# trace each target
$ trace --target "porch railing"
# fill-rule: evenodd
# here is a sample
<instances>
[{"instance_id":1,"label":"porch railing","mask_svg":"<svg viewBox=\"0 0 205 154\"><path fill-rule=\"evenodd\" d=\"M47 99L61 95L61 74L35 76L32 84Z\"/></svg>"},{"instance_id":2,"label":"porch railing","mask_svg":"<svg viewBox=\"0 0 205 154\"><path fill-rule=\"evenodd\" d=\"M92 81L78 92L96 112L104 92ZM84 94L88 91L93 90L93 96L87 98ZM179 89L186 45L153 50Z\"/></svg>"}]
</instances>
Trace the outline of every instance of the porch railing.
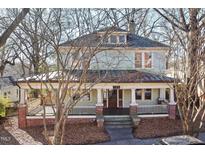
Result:
<instances>
[{"instance_id":1,"label":"porch railing","mask_svg":"<svg viewBox=\"0 0 205 154\"><path fill-rule=\"evenodd\" d=\"M167 114L168 112L168 105L164 104L163 105L159 104L161 105L139 105L138 108L137 113L140 114Z\"/></svg>"}]
</instances>

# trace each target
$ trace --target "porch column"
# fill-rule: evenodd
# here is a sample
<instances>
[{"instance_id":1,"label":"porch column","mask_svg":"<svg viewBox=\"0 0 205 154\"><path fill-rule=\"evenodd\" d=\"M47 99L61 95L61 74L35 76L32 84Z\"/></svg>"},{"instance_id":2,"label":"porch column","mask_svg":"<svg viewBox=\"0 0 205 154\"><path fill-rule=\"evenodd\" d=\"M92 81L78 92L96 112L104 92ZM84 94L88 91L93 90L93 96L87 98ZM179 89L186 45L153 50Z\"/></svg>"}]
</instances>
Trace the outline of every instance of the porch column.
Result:
<instances>
[{"instance_id":1,"label":"porch column","mask_svg":"<svg viewBox=\"0 0 205 154\"><path fill-rule=\"evenodd\" d=\"M96 110L96 114L97 126L99 127L103 127L104 123L103 112L103 100L102 93L102 89L97 89L97 99Z\"/></svg>"},{"instance_id":2,"label":"porch column","mask_svg":"<svg viewBox=\"0 0 205 154\"><path fill-rule=\"evenodd\" d=\"M27 90L23 89L20 89L20 102L18 106L18 127L21 128L25 128L27 124L26 122L27 108L27 92L28 94Z\"/></svg>"},{"instance_id":3,"label":"porch column","mask_svg":"<svg viewBox=\"0 0 205 154\"><path fill-rule=\"evenodd\" d=\"M172 88L170 88L170 101L168 106L168 110L169 118L171 119L175 119L176 117L176 102L174 100L174 89Z\"/></svg>"},{"instance_id":4,"label":"porch column","mask_svg":"<svg viewBox=\"0 0 205 154\"><path fill-rule=\"evenodd\" d=\"M129 111L131 116L134 115L138 114L137 113L137 108L138 104L136 102L135 90L137 89L134 88L132 89L131 90L131 98L130 111Z\"/></svg>"}]
</instances>

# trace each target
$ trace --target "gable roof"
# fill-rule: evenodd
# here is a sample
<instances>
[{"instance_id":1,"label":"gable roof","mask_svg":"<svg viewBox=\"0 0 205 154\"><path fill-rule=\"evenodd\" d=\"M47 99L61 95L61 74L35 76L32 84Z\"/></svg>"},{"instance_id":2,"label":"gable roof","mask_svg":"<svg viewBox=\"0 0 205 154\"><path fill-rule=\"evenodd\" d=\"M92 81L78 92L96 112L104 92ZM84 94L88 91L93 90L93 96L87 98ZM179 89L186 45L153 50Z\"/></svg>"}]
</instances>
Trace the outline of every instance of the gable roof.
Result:
<instances>
[{"instance_id":1,"label":"gable roof","mask_svg":"<svg viewBox=\"0 0 205 154\"><path fill-rule=\"evenodd\" d=\"M101 29L92 33L81 36L73 40L69 40L61 44L60 46L64 47L68 46L83 47L81 46L96 47L96 46L103 47L123 47L142 48L153 48L157 47L168 48L169 46L164 44L150 39L145 37L142 37L138 35L129 33L129 32L120 28L116 27L110 27L102 29ZM103 32L111 34L111 33L116 32L126 32L127 34L127 43L125 44L107 44L109 43L104 44L100 43L101 41L100 35L98 35L99 32Z\"/></svg>"},{"instance_id":2,"label":"gable roof","mask_svg":"<svg viewBox=\"0 0 205 154\"><path fill-rule=\"evenodd\" d=\"M4 77L0 77L0 88L10 86L16 86L16 82L14 80L11 76L8 76Z\"/></svg>"},{"instance_id":3,"label":"gable roof","mask_svg":"<svg viewBox=\"0 0 205 154\"><path fill-rule=\"evenodd\" d=\"M135 70L88 70L86 76L86 81L87 83L91 83L97 81L99 81L99 83L151 83L162 83L160 82L170 83L174 82L174 78L172 78L162 75ZM18 82L28 82L26 81L33 82L38 82L42 81L47 82L47 81L51 82L58 82L58 79L60 79L57 72L51 72L48 74L44 74L32 76L24 79L19 79ZM72 79L74 79L70 82L79 82L79 80L81 77L83 71L81 70L74 70L70 73L72 73Z\"/></svg>"}]
</instances>

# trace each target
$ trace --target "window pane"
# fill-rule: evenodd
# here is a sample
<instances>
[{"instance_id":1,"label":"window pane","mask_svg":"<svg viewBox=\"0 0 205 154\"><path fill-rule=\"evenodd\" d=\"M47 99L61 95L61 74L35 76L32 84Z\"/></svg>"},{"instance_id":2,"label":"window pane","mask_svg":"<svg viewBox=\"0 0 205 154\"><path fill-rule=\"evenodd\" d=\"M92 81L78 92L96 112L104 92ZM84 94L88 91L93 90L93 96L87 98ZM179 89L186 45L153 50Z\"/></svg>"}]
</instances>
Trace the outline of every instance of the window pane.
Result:
<instances>
[{"instance_id":1,"label":"window pane","mask_svg":"<svg viewBox=\"0 0 205 154\"><path fill-rule=\"evenodd\" d=\"M79 52L77 51L73 52L72 53L72 58L73 60L77 60L79 57Z\"/></svg>"},{"instance_id":2,"label":"window pane","mask_svg":"<svg viewBox=\"0 0 205 154\"><path fill-rule=\"evenodd\" d=\"M84 100L89 101L90 101L90 92L87 92L84 97Z\"/></svg>"},{"instance_id":3,"label":"window pane","mask_svg":"<svg viewBox=\"0 0 205 154\"><path fill-rule=\"evenodd\" d=\"M152 66L152 54L150 53L144 53L144 56L145 68L151 68Z\"/></svg>"},{"instance_id":4,"label":"window pane","mask_svg":"<svg viewBox=\"0 0 205 154\"><path fill-rule=\"evenodd\" d=\"M125 35L119 35L119 42L121 43L125 43Z\"/></svg>"},{"instance_id":5,"label":"window pane","mask_svg":"<svg viewBox=\"0 0 205 154\"><path fill-rule=\"evenodd\" d=\"M110 37L111 43L117 43L117 37L115 35L111 35Z\"/></svg>"},{"instance_id":6,"label":"window pane","mask_svg":"<svg viewBox=\"0 0 205 154\"><path fill-rule=\"evenodd\" d=\"M147 100L151 100L151 89L145 89L145 99Z\"/></svg>"},{"instance_id":7,"label":"window pane","mask_svg":"<svg viewBox=\"0 0 205 154\"><path fill-rule=\"evenodd\" d=\"M107 37L105 38L104 39L104 43L109 43L109 38Z\"/></svg>"},{"instance_id":8,"label":"window pane","mask_svg":"<svg viewBox=\"0 0 205 154\"><path fill-rule=\"evenodd\" d=\"M142 68L142 53L135 53L135 67L138 68Z\"/></svg>"},{"instance_id":9,"label":"window pane","mask_svg":"<svg viewBox=\"0 0 205 154\"><path fill-rule=\"evenodd\" d=\"M142 89L136 89L135 93L136 97L136 100L141 100L142 98Z\"/></svg>"}]
</instances>

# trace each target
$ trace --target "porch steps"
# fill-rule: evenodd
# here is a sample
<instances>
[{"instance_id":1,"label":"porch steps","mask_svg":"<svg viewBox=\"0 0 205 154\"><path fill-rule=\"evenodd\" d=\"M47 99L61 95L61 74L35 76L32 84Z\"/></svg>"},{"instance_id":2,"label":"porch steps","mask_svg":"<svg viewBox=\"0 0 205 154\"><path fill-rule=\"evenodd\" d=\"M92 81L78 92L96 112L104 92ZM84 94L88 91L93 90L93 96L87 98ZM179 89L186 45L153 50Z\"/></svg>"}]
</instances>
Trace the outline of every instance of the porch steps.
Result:
<instances>
[{"instance_id":1,"label":"porch steps","mask_svg":"<svg viewBox=\"0 0 205 154\"><path fill-rule=\"evenodd\" d=\"M105 116L104 119L104 123L106 127L111 128L131 128L133 124L132 125L132 121L130 117L131 116Z\"/></svg>"}]
</instances>

